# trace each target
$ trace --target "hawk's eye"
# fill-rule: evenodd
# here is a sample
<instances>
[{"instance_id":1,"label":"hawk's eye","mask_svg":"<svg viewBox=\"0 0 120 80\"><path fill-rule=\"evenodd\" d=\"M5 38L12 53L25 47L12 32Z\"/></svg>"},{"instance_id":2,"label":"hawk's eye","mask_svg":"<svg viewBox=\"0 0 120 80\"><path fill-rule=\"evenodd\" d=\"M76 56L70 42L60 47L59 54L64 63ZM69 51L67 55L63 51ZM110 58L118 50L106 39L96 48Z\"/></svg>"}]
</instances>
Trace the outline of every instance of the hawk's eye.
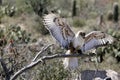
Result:
<instances>
[{"instance_id":1,"label":"hawk's eye","mask_svg":"<svg viewBox=\"0 0 120 80\"><path fill-rule=\"evenodd\" d=\"M81 37L82 36L85 36L85 32L80 32Z\"/></svg>"}]
</instances>

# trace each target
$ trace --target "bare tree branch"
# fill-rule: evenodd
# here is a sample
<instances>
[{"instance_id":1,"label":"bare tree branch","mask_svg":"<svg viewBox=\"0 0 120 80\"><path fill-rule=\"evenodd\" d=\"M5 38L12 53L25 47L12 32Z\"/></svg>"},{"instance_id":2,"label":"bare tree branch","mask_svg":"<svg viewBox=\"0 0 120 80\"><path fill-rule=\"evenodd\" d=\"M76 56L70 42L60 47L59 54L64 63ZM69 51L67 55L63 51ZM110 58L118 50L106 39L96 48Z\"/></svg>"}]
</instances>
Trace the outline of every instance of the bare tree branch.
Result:
<instances>
[{"instance_id":1,"label":"bare tree branch","mask_svg":"<svg viewBox=\"0 0 120 80\"><path fill-rule=\"evenodd\" d=\"M38 56L51 46L55 44L50 44L46 47L43 47L41 51L39 51L32 61L34 62L38 57Z\"/></svg>"},{"instance_id":2,"label":"bare tree branch","mask_svg":"<svg viewBox=\"0 0 120 80\"><path fill-rule=\"evenodd\" d=\"M12 76L10 80L14 80L22 73L29 69L30 69L43 61L46 60L57 58L61 58L70 57L91 57L96 55L94 54L89 54L91 55L83 54L74 54L70 55L62 54L56 54L54 55L48 56L44 56L37 60L33 62L32 62L28 65L24 67L18 71Z\"/></svg>"}]
</instances>

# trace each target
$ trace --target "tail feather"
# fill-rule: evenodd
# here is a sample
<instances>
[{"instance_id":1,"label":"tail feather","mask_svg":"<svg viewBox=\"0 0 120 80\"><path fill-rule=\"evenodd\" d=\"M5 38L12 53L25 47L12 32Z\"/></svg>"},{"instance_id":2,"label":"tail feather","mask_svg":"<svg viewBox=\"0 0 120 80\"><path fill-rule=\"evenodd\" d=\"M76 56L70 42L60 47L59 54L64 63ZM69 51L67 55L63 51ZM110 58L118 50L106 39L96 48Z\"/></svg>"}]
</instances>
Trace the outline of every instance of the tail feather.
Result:
<instances>
[{"instance_id":1,"label":"tail feather","mask_svg":"<svg viewBox=\"0 0 120 80\"><path fill-rule=\"evenodd\" d=\"M76 58L65 58L63 62L65 70L66 69L76 69L78 66L78 59Z\"/></svg>"},{"instance_id":2,"label":"tail feather","mask_svg":"<svg viewBox=\"0 0 120 80\"><path fill-rule=\"evenodd\" d=\"M65 69L69 69L72 70L77 68L78 66L78 58L74 57L70 57L72 58L66 58L63 60L63 64ZM70 54L70 53L69 49L66 53L66 54Z\"/></svg>"}]
</instances>

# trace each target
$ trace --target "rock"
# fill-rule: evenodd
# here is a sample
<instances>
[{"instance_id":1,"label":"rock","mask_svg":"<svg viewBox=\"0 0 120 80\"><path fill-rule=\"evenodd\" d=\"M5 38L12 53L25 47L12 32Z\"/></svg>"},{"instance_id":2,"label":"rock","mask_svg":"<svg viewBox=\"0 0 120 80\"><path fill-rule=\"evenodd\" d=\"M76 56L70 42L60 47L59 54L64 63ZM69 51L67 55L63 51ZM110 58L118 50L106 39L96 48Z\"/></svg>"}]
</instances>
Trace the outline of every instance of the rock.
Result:
<instances>
[{"instance_id":1,"label":"rock","mask_svg":"<svg viewBox=\"0 0 120 80\"><path fill-rule=\"evenodd\" d=\"M106 73L106 71L102 71L98 70L100 71L96 70L84 70L86 71L82 71L81 76L81 80L100 80L96 78L100 78L101 80L105 78L106 76L107 78Z\"/></svg>"},{"instance_id":2,"label":"rock","mask_svg":"<svg viewBox=\"0 0 120 80\"><path fill-rule=\"evenodd\" d=\"M84 72L83 70L79 76L79 79L77 75L77 79L74 80L120 80L120 74L119 74L116 72L112 70L84 70Z\"/></svg>"},{"instance_id":3,"label":"rock","mask_svg":"<svg viewBox=\"0 0 120 80\"><path fill-rule=\"evenodd\" d=\"M106 70L107 73L106 74L109 78L110 76L112 80L120 80L120 74L119 74L116 72L112 70Z\"/></svg>"}]
</instances>

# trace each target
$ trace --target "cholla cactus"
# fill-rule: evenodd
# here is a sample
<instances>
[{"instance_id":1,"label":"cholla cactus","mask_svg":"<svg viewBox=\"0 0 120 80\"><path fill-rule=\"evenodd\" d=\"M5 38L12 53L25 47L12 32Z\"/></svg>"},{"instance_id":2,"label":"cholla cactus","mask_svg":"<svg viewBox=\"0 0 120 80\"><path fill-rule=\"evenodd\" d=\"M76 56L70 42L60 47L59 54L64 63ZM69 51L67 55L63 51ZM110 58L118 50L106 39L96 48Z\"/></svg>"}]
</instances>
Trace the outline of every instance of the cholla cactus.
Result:
<instances>
[{"instance_id":1,"label":"cholla cactus","mask_svg":"<svg viewBox=\"0 0 120 80\"><path fill-rule=\"evenodd\" d=\"M114 22L118 22L119 18L119 7L117 2L116 1L113 5L113 18Z\"/></svg>"},{"instance_id":2,"label":"cholla cactus","mask_svg":"<svg viewBox=\"0 0 120 80\"><path fill-rule=\"evenodd\" d=\"M99 23L98 24L102 26L105 25L103 13L100 14Z\"/></svg>"},{"instance_id":3,"label":"cholla cactus","mask_svg":"<svg viewBox=\"0 0 120 80\"><path fill-rule=\"evenodd\" d=\"M108 21L112 21L113 19L113 12L110 10L107 14L107 19Z\"/></svg>"}]
</instances>

